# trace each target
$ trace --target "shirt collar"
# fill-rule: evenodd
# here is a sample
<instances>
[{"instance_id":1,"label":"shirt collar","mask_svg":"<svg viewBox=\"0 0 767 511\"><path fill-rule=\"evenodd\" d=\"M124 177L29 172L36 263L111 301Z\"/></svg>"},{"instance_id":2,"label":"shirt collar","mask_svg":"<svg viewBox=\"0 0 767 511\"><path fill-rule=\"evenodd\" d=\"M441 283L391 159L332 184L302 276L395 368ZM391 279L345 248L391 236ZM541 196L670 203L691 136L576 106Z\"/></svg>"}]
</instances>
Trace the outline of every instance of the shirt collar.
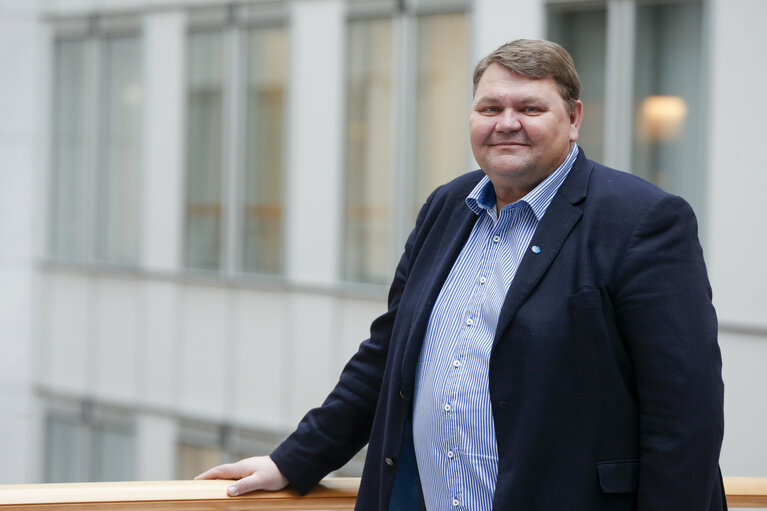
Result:
<instances>
[{"instance_id":1,"label":"shirt collar","mask_svg":"<svg viewBox=\"0 0 767 511\"><path fill-rule=\"evenodd\" d=\"M523 202L529 205L536 217L540 221L559 188L569 173L579 152L578 144L574 144L570 152L562 164L543 181L521 199L504 207L510 207ZM466 198L466 205L478 216L482 211L493 212L496 206L496 197L494 188L488 176L485 175Z\"/></svg>"}]
</instances>

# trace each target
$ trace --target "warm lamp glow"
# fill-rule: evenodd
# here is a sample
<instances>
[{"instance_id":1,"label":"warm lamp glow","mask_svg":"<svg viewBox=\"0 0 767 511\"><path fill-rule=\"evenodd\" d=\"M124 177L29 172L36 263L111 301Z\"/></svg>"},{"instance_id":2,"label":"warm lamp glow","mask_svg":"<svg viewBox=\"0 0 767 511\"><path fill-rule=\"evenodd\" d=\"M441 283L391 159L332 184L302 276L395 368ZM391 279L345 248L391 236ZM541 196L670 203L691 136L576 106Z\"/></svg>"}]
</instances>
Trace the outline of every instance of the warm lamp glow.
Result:
<instances>
[{"instance_id":1,"label":"warm lamp glow","mask_svg":"<svg viewBox=\"0 0 767 511\"><path fill-rule=\"evenodd\" d=\"M637 134L644 140L657 142L675 140L679 138L687 113L687 107L685 101L679 96L662 96L658 95L645 98L640 105L637 120Z\"/></svg>"}]
</instances>

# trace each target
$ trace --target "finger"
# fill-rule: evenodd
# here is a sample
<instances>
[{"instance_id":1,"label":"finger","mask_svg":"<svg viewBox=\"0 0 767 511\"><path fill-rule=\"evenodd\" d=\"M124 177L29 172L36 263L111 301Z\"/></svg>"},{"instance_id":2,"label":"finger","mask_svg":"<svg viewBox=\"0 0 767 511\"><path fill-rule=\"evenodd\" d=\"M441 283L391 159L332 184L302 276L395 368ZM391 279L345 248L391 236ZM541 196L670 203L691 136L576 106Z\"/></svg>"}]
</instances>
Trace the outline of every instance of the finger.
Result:
<instances>
[{"instance_id":1,"label":"finger","mask_svg":"<svg viewBox=\"0 0 767 511\"><path fill-rule=\"evenodd\" d=\"M248 474L237 467L236 464L225 464L214 467L195 477L196 480L209 479L236 479Z\"/></svg>"},{"instance_id":2,"label":"finger","mask_svg":"<svg viewBox=\"0 0 767 511\"><path fill-rule=\"evenodd\" d=\"M198 475L194 478L195 480L214 479L218 478L217 477L219 466L212 468Z\"/></svg>"}]
</instances>

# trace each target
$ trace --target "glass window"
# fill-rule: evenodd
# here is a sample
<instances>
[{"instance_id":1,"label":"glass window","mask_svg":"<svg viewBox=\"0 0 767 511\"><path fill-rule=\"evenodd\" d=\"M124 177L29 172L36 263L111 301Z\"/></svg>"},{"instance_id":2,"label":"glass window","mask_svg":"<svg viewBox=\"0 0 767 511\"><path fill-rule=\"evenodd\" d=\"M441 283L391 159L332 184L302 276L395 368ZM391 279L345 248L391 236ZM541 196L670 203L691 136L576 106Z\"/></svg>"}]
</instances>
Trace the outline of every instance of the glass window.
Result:
<instances>
[{"instance_id":1,"label":"glass window","mask_svg":"<svg viewBox=\"0 0 767 511\"><path fill-rule=\"evenodd\" d=\"M96 32L77 38L62 38L54 44L54 108L53 157L51 187L51 223L50 252L54 257L73 260L96 260L109 263L134 264L138 259L140 132L141 87L139 38L134 35L117 36Z\"/></svg>"},{"instance_id":2,"label":"glass window","mask_svg":"<svg viewBox=\"0 0 767 511\"><path fill-rule=\"evenodd\" d=\"M219 269L221 262L222 228L222 200L224 85L226 58L222 31L191 32L189 39L187 67L188 72L187 123L187 157L185 262L188 267L203 269Z\"/></svg>"},{"instance_id":3,"label":"glass window","mask_svg":"<svg viewBox=\"0 0 767 511\"><path fill-rule=\"evenodd\" d=\"M47 482L109 481L131 480L136 478L135 439L130 415L123 412L111 412L83 402L69 403L62 401L51 404L56 409L50 413L45 424L45 462L44 477Z\"/></svg>"},{"instance_id":4,"label":"glass window","mask_svg":"<svg viewBox=\"0 0 767 511\"><path fill-rule=\"evenodd\" d=\"M92 429L92 476L89 480L98 481L127 481L136 478L135 453L135 445L134 436L129 429L115 425L99 424Z\"/></svg>"},{"instance_id":5,"label":"glass window","mask_svg":"<svg viewBox=\"0 0 767 511\"><path fill-rule=\"evenodd\" d=\"M247 37L248 72L247 91L247 108L244 183L243 228L243 270L247 272L280 273L283 269L283 215L282 200L284 104L287 69L287 35L283 28L251 29Z\"/></svg>"},{"instance_id":6,"label":"glass window","mask_svg":"<svg viewBox=\"0 0 767 511\"><path fill-rule=\"evenodd\" d=\"M347 42L345 183L344 278L357 282L387 283L392 267L392 244L407 234L398 231L410 228L424 200L433 189L466 171L468 162L468 108L471 101L468 32L468 16L463 12L452 12L406 15L406 19L400 19L395 32L391 19L356 19L349 22ZM397 59L393 53L398 44L413 44L413 58ZM393 195L395 189L402 193Z\"/></svg>"},{"instance_id":7,"label":"glass window","mask_svg":"<svg viewBox=\"0 0 767 511\"><path fill-rule=\"evenodd\" d=\"M77 420L63 417L50 416L46 422L45 437L46 461L44 465L44 478L47 483L60 483L84 481L88 479L87 444L87 432L84 426Z\"/></svg>"},{"instance_id":8,"label":"glass window","mask_svg":"<svg viewBox=\"0 0 767 511\"><path fill-rule=\"evenodd\" d=\"M51 233L50 250L52 255L59 258L81 260L88 258L89 244L89 158L88 130L90 114L93 105L87 100L94 95L90 89L87 40L61 40L56 43L54 50L54 109L53 162L51 190L52 205L51 210Z\"/></svg>"},{"instance_id":9,"label":"glass window","mask_svg":"<svg viewBox=\"0 0 767 511\"><path fill-rule=\"evenodd\" d=\"M344 255L344 277L350 280L369 282L385 282L390 272L389 244L391 237L391 216L390 209L393 172L392 107L393 88L392 21L388 19L350 21L348 27L347 50L346 163Z\"/></svg>"},{"instance_id":10,"label":"glass window","mask_svg":"<svg viewBox=\"0 0 767 511\"><path fill-rule=\"evenodd\" d=\"M579 135L578 143L590 158L599 161L603 161L604 153L606 61L607 13L605 8L589 9L566 12L557 11L550 14L548 37L566 48L573 58L581 81L581 100L584 106L584 117Z\"/></svg>"},{"instance_id":11,"label":"glass window","mask_svg":"<svg viewBox=\"0 0 767 511\"><path fill-rule=\"evenodd\" d=\"M702 199L703 190L701 142L704 138L701 107L702 55L703 40L702 29L702 4L698 2L682 2L674 4L639 5L637 9L634 79L635 128L633 150L633 166L636 173L654 182L666 190L684 196L695 207Z\"/></svg>"},{"instance_id":12,"label":"glass window","mask_svg":"<svg viewBox=\"0 0 767 511\"><path fill-rule=\"evenodd\" d=\"M223 462L223 454L221 450L215 447L199 445L187 442L180 442L178 445L177 475L178 479L187 480L193 479L197 475Z\"/></svg>"},{"instance_id":13,"label":"glass window","mask_svg":"<svg viewBox=\"0 0 767 511\"><path fill-rule=\"evenodd\" d=\"M468 33L468 19L465 13L450 13L418 17L418 39L417 58L415 160L412 172L415 191L415 199L413 219L427 197L435 188L467 171L469 141L468 134L468 110L471 99Z\"/></svg>"},{"instance_id":14,"label":"glass window","mask_svg":"<svg viewBox=\"0 0 767 511\"><path fill-rule=\"evenodd\" d=\"M139 199L138 194L140 154L140 110L142 98L140 79L139 42L136 37L115 37L104 40L103 48L104 74L104 156L101 189L98 194L100 200L99 230L100 236L99 258L112 262L129 263L137 262L138 242Z\"/></svg>"}]
</instances>

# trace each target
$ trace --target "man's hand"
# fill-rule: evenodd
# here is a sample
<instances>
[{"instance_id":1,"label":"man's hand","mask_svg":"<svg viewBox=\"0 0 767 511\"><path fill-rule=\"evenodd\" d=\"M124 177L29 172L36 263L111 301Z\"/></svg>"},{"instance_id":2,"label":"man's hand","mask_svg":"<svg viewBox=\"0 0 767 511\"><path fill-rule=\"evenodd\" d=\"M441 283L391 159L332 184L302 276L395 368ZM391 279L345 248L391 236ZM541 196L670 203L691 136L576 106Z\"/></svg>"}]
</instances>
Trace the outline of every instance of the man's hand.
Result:
<instances>
[{"instance_id":1,"label":"man's hand","mask_svg":"<svg viewBox=\"0 0 767 511\"><path fill-rule=\"evenodd\" d=\"M219 465L197 476L195 480L210 479L237 479L237 481L227 488L227 493L231 496L241 495L256 490L266 490L275 491L287 487L288 481L268 455L243 459L235 463Z\"/></svg>"}]
</instances>

